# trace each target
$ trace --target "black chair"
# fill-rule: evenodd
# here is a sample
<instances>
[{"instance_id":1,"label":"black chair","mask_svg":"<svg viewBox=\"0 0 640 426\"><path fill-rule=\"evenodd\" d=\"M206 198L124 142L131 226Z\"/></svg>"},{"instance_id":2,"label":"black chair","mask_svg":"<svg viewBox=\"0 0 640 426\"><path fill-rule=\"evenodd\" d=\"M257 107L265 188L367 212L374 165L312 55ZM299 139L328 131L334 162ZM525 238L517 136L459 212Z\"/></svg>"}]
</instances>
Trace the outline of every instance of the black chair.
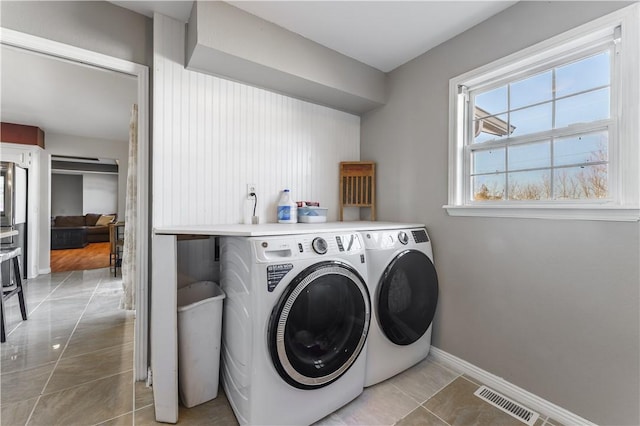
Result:
<instances>
[{"instance_id":1,"label":"black chair","mask_svg":"<svg viewBox=\"0 0 640 426\"><path fill-rule=\"evenodd\" d=\"M5 301L14 295L18 295L22 319L27 321L27 314L22 282L22 275L20 265L21 248L12 247L10 248L2 248L0 251L0 264L10 260L11 263L9 269L8 278L9 282L7 283L2 282L2 297L0 305L1 321L1 333L0 340L3 344L6 340L5 323L5 309L4 305ZM14 282L12 282L11 278L12 274L14 278ZM13 269L13 275L11 272Z\"/></svg>"}]
</instances>

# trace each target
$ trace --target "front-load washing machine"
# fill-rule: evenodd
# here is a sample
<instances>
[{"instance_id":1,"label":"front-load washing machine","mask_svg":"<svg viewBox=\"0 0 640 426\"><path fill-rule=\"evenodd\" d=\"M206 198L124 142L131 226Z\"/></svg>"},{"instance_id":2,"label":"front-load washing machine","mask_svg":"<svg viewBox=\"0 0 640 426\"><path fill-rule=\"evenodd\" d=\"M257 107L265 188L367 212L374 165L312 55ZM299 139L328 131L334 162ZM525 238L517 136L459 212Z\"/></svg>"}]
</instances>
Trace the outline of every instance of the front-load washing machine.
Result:
<instances>
[{"instance_id":1,"label":"front-load washing machine","mask_svg":"<svg viewBox=\"0 0 640 426\"><path fill-rule=\"evenodd\" d=\"M385 380L411 367L426 357L430 349L432 325L438 298L438 280L433 261L431 244L425 228L413 228L376 231L366 231L362 233L367 257L369 283L373 312L368 342L365 383L365 387Z\"/></svg>"},{"instance_id":2,"label":"front-load washing machine","mask_svg":"<svg viewBox=\"0 0 640 426\"><path fill-rule=\"evenodd\" d=\"M240 424L263 425L300 425L313 423L353 400L363 391L365 370L366 340L370 323L371 308L366 278L367 272L364 247L360 233L346 231L338 233L260 237L222 237L220 241L221 283L226 295L223 312L222 383L229 401Z\"/></svg>"}]
</instances>

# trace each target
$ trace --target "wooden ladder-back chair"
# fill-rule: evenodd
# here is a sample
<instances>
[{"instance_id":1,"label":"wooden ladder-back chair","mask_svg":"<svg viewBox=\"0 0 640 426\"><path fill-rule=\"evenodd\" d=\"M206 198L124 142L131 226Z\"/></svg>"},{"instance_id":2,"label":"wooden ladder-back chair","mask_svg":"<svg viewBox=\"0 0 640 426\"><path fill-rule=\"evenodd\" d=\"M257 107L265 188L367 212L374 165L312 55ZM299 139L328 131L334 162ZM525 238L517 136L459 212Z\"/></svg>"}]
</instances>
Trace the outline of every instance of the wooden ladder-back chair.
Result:
<instances>
[{"instance_id":1,"label":"wooden ladder-back chair","mask_svg":"<svg viewBox=\"0 0 640 426\"><path fill-rule=\"evenodd\" d=\"M371 214L371 220L376 221L375 194L375 162L340 162L340 186L339 190L340 204L340 221L343 220L344 207L366 207L370 208Z\"/></svg>"}]
</instances>

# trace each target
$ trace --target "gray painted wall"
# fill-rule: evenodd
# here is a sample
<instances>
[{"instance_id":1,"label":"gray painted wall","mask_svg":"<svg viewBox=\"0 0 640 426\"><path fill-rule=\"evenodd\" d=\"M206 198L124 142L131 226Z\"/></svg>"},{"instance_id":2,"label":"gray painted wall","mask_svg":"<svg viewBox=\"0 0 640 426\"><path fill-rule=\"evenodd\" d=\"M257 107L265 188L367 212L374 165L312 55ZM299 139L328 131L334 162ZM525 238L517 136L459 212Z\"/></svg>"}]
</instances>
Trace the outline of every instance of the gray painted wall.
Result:
<instances>
[{"instance_id":1,"label":"gray painted wall","mask_svg":"<svg viewBox=\"0 0 640 426\"><path fill-rule=\"evenodd\" d=\"M96 173L78 174L51 173L51 216L66 215L84 215L89 213L108 214L117 213L118 183L118 176Z\"/></svg>"},{"instance_id":2,"label":"gray painted wall","mask_svg":"<svg viewBox=\"0 0 640 426\"><path fill-rule=\"evenodd\" d=\"M83 179L82 175L52 174L51 177L51 216L72 215L83 215Z\"/></svg>"},{"instance_id":3,"label":"gray painted wall","mask_svg":"<svg viewBox=\"0 0 640 426\"><path fill-rule=\"evenodd\" d=\"M426 223L433 241L435 261L440 280L441 296L434 325L434 345L598 424L640 424L640 362L639 291L640 227L637 223L449 217L441 207L447 203L448 115L448 82L450 78L531 45L628 4L617 2L521 2L393 71L389 76L388 104L363 116L361 159L378 161L378 198L380 220L396 220Z\"/></svg>"},{"instance_id":4,"label":"gray painted wall","mask_svg":"<svg viewBox=\"0 0 640 426\"><path fill-rule=\"evenodd\" d=\"M0 2L0 23L2 27L26 33L116 57L133 62L148 65L152 65L152 19L104 1L4 1Z\"/></svg>"}]
</instances>

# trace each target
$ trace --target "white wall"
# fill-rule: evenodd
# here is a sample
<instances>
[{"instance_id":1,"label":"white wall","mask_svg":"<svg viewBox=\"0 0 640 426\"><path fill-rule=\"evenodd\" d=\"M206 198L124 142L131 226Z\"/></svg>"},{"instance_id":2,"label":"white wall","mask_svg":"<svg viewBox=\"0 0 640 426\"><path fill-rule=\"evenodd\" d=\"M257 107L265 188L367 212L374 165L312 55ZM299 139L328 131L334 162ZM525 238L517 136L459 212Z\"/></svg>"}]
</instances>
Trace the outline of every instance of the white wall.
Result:
<instances>
[{"instance_id":1,"label":"white wall","mask_svg":"<svg viewBox=\"0 0 640 426\"><path fill-rule=\"evenodd\" d=\"M82 194L83 192L83 214L93 213L108 214L118 212L118 175L91 173L86 173L82 175L83 179ZM124 216L120 216L120 219L124 220Z\"/></svg>"},{"instance_id":2,"label":"white wall","mask_svg":"<svg viewBox=\"0 0 640 426\"><path fill-rule=\"evenodd\" d=\"M51 272L50 265L50 235L51 195L51 163L48 156L43 151L41 155L39 179L39 184L40 192L37 198L39 205L39 212L38 217L39 227L37 254L39 262L39 268L36 274L46 274Z\"/></svg>"},{"instance_id":3,"label":"white wall","mask_svg":"<svg viewBox=\"0 0 640 426\"><path fill-rule=\"evenodd\" d=\"M622 7L624 2L529 2L523 1L395 70L389 76L389 99L386 105L364 116L362 123L362 157L378 162L378 211L380 220L400 220L425 223L432 237L436 266L440 281L440 298L434 325L433 345L598 424L609 425L640 425L640 228L637 223L449 217L441 207L447 203L447 169L448 83L451 78Z\"/></svg>"},{"instance_id":4,"label":"white wall","mask_svg":"<svg viewBox=\"0 0 640 426\"><path fill-rule=\"evenodd\" d=\"M14 184L14 192L15 196L14 215L15 223L18 224L27 222L27 198L28 194L27 177L27 170L20 167L15 167Z\"/></svg>"},{"instance_id":5,"label":"white wall","mask_svg":"<svg viewBox=\"0 0 640 426\"><path fill-rule=\"evenodd\" d=\"M243 202L247 183L256 183L259 202L257 212L263 222L276 222L276 201L282 188L290 188L296 200L316 200L329 209L329 221L338 218L338 162L359 159L360 117L245 85L184 69L185 31L184 23L157 14L154 19L153 203L153 226L195 224L241 223Z\"/></svg>"}]
</instances>

